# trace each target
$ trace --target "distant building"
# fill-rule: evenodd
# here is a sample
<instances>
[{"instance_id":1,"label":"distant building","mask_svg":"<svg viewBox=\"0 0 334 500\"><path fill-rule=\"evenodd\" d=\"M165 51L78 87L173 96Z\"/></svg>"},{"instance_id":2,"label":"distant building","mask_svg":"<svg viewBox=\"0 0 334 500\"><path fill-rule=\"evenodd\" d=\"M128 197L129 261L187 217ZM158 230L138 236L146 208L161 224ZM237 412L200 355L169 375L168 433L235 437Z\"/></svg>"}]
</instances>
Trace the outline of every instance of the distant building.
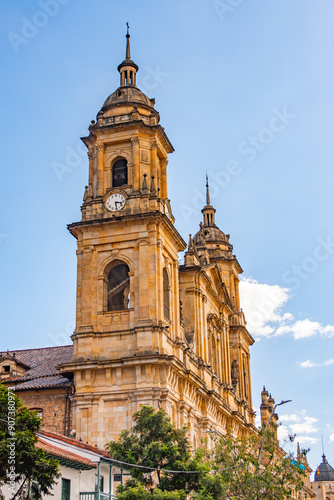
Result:
<instances>
[{"instance_id":1,"label":"distant building","mask_svg":"<svg viewBox=\"0 0 334 500\"><path fill-rule=\"evenodd\" d=\"M322 457L323 461L317 468L314 475L314 480L311 484L312 491L317 494L316 499L319 500L334 500L334 470L328 462L324 453Z\"/></svg>"}]
</instances>

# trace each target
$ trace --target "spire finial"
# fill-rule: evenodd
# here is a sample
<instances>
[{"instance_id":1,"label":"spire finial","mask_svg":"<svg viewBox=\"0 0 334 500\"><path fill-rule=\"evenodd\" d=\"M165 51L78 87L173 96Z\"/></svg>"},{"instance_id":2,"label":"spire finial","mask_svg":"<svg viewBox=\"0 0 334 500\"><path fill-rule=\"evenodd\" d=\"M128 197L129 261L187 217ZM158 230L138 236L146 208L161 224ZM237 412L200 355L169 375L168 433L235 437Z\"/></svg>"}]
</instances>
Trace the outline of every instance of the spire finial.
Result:
<instances>
[{"instance_id":1,"label":"spire finial","mask_svg":"<svg viewBox=\"0 0 334 500\"><path fill-rule=\"evenodd\" d=\"M215 224L215 214L216 210L211 206L210 201L209 184L208 180L208 176L206 173L206 204L204 208L202 209L204 226L214 226Z\"/></svg>"},{"instance_id":2,"label":"spire finial","mask_svg":"<svg viewBox=\"0 0 334 500\"><path fill-rule=\"evenodd\" d=\"M206 173L206 204L209 205L210 205L210 200L209 187L208 176Z\"/></svg>"},{"instance_id":3,"label":"spire finial","mask_svg":"<svg viewBox=\"0 0 334 500\"><path fill-rule=\"evenodd\" d=\"M126 46L126 60L130 60L131 59L130 54L130 39L129 28L129 24L127 21L126 26L127 26L127 30L126 39L127 39Z\"/></svg>"},{"instance_id":4,"label":"spire finial","mask_svg":"<svg viewBox=\"0 0 334 500\"><path fill-rule=\"evenodd\" d=\"M327 460L326 459L325 451L324 450L324 446L323 435L321 435L322 445L322 449L323 454L322 456L324 464Z\"/></svg>"},{"instance_id":5,"label":"spire finial","mask_svg":"<svg viewBox=\"0 0 334 500\"><path fill-rule=\"evenodd\" d=\"M127 29L126 36L126 57L124 61L118 66L118 70L120 73L120 87L136 87L136 74L139 68L131 59L130 48L130 43L129 24L127 21L126 25Z\"/></svg>"}]
</instances>

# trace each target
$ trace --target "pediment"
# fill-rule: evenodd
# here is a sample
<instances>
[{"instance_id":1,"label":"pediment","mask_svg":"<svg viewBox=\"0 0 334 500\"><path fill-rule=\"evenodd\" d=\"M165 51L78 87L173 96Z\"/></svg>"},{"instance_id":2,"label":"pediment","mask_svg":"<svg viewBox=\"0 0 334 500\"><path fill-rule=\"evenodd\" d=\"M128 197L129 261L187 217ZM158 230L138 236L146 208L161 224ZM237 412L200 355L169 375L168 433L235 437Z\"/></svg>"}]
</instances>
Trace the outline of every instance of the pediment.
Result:
<instances>
[{"instance_id":1,"label":"pediment","mask_svg":"<svg viewBox=\"0 0 334 500\"><path fill-rule=\"evenodd\" d=\"M206 273L210 279L213 287L216 293L221 299L224 303L228 305L232 310L233 308L232 302L229 295L227 287L222 278L220 270L217 264L212 264L206 269Z\"/></svg>"}]
</instances>

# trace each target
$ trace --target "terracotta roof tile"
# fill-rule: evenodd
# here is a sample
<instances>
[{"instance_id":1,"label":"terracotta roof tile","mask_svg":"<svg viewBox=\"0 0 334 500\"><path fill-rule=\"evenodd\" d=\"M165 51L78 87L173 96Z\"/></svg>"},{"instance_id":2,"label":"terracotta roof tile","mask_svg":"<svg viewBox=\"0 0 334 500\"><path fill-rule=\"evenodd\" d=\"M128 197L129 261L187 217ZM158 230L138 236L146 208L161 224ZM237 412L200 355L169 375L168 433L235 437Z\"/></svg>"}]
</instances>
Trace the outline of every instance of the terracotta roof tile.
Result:
<instances>
[{"instance_id":1,"label":"terracotta roof tile","mask_svg":"<svg viewBox=\"0 0 334 500\"><path fill-rule=\"evenodd\" d=\"M76 454L62 449L50 444L44 440L40 437L38 437L38 441L36 444L36 446L43 449L47 453L57 458L61 459L65 459L69 461L74 463L83 465L87 468L96 468L96 464L92 462L88 459L80 456Z\"/></svg>"},{"instance_id":2,"label":"terracotta roof tile","mask_svg":"<svg viewBox=\"0 0 334 500\"><path fill-rule=\"evenodd\" d=\"M6 384L14 382L18 390L22 390L55 387L60 387L70 385L67 378L58 373L57 366L63 363L67 363L71 362L73 350L73 345L67 346L60 346L12 351L0 352L0 356L4 357L9 356L13 359L16 359L19 364L29 367L25 373L3 379L2 382ZM23 383L18 384L19 381Z\"/></svg>"},{"instance_id":3,"label":"terracotta roof tile","mask_svg":"<svg viewBox=\"0 0 334 500\"><path fill-rule=\"evenodd\" d=\"M56 376L42 377L26 381L16 384L15 388L18 390L39 389L55 387L70 387L71 383L68 379L60 375Z\"/></svg>"},{"instance_id":4,"label":"terracotta roof tile","mask_svg":"<svg viewBox=\"0 0 334 500\"><path fill-rule=\"evenodd\" d=\"M106 450L103 450L96 447L87 443L85 443L76 439L71 438L58 433L53 432L44 429L39 431L39 434L46 437L57 439L71 445L73 445L79 448L86 450L92 451L107 458L110 458L110 456Z\"/></svg>"}]
</instances>

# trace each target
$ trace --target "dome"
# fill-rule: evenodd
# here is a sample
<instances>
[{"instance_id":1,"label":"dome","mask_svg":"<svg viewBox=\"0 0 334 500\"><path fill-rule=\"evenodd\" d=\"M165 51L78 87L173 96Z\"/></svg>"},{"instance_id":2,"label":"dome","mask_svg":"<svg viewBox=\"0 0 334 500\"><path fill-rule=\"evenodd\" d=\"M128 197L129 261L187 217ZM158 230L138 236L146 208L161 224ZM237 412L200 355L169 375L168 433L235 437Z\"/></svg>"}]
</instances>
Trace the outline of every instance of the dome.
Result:
<instances>
[{"instance_id":1,"label":"dome","mask_svg":"<svg viewBox=\"0 0 334 500\"><path fill-rule=\"evenodd\" d=\"M226 235L215 225L211 226L202 226L200 230L195 234L193 240L194 238L195 243L199 243L204 239L206 243L229 243L229 239L227 235Z\"/></svg>"},{"instance_id":2,"label":"dome","mask_svg":"<svg viewBox=\"0 0 334 500\"><path fill-rule=\"evenodd\" d=\"M327 456L323 455L323 462L320 464L315 472L314 481L334 481L334 470L327 461L326 457Z\"/></svg>"},{"instance_id":3,"label":"dome","mask_svg":"<svg viewBox=\"0 0 334 500\"><path fill-rule=\"evenodd\" d=\"M136 105L140 104L146 107L150 108L155 111L154 106L155 100L149 98L142 92L136 87L130 86L120 87L107 98L104 103L101 110L103 111L108 108L130 103Z\"/></svg>"}]
</instances>

